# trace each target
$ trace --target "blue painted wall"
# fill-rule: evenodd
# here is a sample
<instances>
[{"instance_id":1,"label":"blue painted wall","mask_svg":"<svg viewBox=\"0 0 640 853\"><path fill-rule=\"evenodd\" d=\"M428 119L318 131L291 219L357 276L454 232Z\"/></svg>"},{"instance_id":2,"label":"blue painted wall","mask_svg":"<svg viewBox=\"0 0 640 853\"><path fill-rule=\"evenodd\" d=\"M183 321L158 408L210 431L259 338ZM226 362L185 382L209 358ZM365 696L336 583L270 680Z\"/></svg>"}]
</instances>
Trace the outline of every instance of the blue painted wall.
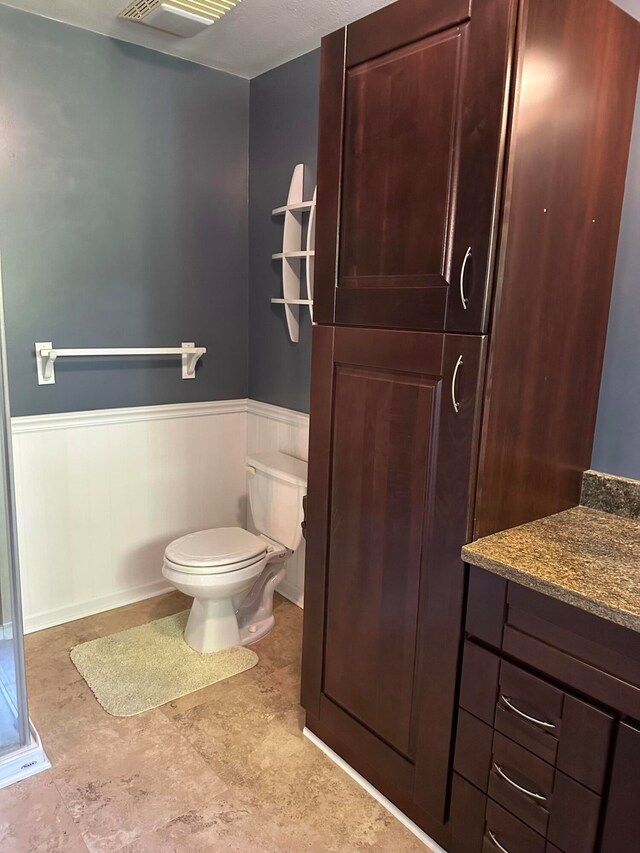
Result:
<instances>
[{"instance_id":1,"label":"blue painted wall","mask_svg":"<svg viewBox=\"0 0 640 853\"><path fill-rule=\"evenodd\" d=\"M283 306L271 305L270 298L282 295L281 262L271 261L271 255L282 250L283 217L273 217L270 210L285 203L293 169L298 162L306 164L306 198L311 196L316 181L320 50L303 56L251 80L250 174L249 215L250 274L249 281L249 395L253 399L308 412L311 348L311 322L306 308L301 310L300 342L294 345L289 339Z\"/></svg>"},{"instance_id":2,"label":"blue painted wall","mask_svg":"<svg viewBox=\"0 0 640 853\"><path fill-rule=\"evenodd\" d=\"M14 415L247 397L247 245L249 83L245 80L0 5L0 241L5 298L11 404ZM119 346L173 346L192 339L209 350L195 381L182 381L178 361L150 360L66 361L57 365L55 386L37 386L33 345L44 339L62 347Z\"/></svg>"},{"instance_id":3,"label":"blue painted wall","mask_svg":"<svg viewBox=\"0 0 640 853\"><path fill-rule=\"evenodd\" d=\"M283 309L269 303L281 290L280 268L270 257L281 248L282 219L271 217L271 209L285 200L293 166L303 161L308 167L308 192L315 182L320 51L310 53L250 81L245 80L0 6L0 247L2 251L12 409L14 415L249 396L308 412L311 328L303 311L300 344L289 342ZM594 468L640 478L640 100L639 96L621 231L593 461ZM58 366L56 386L39 388L36 383L33 342L50 339L60 346L168 345L192 339L210 349L195 382L182 382L177 364L161 361L67 362ZM640 0L620 0L626 9L640 17Z\"/></svg>"},{"instance_id":4,"label":"blue painted wall","mask_svg":"<svg viewBox=\"0 0 640 853\"><path fill-rule=\"evenodd\" d=\"M595 469L633 478L640 478L640 88L637 101L616 268L592 465ZM640 0L616 0L617 4L640 21Z\"/></svg>"},{"instance_id":5,"label":"blue painted wall","mask_svg":"<svg viewBox=\"0 0 640 853\"><path fill-rule=\"evenodd\" d=\"M618 251L605 358L592 465L596 469L623 476L640 479L640 93L639 89ZM637 9L640 16L640 1Z\"/></svg>"}]
</instances>

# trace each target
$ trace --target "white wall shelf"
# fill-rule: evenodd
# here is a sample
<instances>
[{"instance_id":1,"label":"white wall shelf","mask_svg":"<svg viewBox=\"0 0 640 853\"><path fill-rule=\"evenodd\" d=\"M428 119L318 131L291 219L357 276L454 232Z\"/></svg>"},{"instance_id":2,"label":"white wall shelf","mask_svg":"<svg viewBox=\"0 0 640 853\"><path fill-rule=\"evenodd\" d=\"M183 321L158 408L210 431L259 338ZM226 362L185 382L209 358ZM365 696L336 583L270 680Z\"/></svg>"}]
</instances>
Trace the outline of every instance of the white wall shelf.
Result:
<instances>
[{"instance_id":1,"label":"white wall shelf","mask_svg":"<svg viewBox=\"0 0 640 853\"><path fill-rule=\"evenodd\" d=\"M283 244L282 251L272 255L272 260L282 260L283 298L272 298L271 303L284 305L288 330L291 341L295 343L299 342L299 316L300 306L307 306L313 321L313 291L315 262L316 191L311 200L303 200L304 184L304 164L298 164L294 169L286 205L276 208L271 212L275 216L284 215ZM301 298L302 261L305 261L305 271L307 298ZM306 232L306 244L304 238L303 213L309 214Z\"/></svg>"}]
</instances>

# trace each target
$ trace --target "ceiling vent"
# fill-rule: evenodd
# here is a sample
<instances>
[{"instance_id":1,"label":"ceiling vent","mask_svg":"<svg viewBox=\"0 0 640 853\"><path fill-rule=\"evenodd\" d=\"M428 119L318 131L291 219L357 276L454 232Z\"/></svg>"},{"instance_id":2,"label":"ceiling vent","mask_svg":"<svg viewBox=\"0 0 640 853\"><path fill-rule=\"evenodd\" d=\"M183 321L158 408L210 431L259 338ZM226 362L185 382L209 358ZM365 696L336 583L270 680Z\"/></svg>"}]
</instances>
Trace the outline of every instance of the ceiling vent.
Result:
<instances>
[{"instance_id":1,"label":"ceiling vent","mask_svg":"<svg viewBox=\"0 0 640 853\"><path fill-rule=\"evenodd\" d=\"M242 1L240 0L136 0L121 12L119 17L155 28L182 37L190 37L200 32L218 20Z\"/></svg>"}]
</instances>

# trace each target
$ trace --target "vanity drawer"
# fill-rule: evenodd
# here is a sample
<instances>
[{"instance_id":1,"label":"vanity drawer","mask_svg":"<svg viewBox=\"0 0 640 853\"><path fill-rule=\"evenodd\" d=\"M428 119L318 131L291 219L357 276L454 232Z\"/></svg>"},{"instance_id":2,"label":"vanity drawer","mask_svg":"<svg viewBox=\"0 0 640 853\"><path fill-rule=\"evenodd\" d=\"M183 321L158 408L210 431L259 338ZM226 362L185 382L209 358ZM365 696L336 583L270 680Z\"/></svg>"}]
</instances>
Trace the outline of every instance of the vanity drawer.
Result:
<instances>
[{"instance_id":1,"label":"vanity drawer","mask_svg":"<svg viewBox=\"0 0 640 853\"><path fill-rule=\"evenodd\" d=\"M501 847L511 853L545 853L545 839L490 799L460 776L454 774L452 793L451 818L452 832L452 853L499 853Z\"/></svg>"},{"instance_id":2,"label":"vanity drawer","mask_svg":"<svg viewBox=\"0 0 640 853\"><path fill-rule=\"evenodd\" d=\"M563 692L521 669L502 660L500 668L494 723L496 729L522 745L546 761L555 764L562 725Z\"/></svg>"},{"instance_id":3,"label":"vanity drawer","mask_svg":"<svg viewBox=\"0 0 640 853\"><path fill-rule=\"evenodd\" d=\"M501 659L485 649L467 641L465 649L460 699L461 707L519 745L596 793L602 793L608 758L613 722L612 716L584 702L525 670Z\"/></svg>"},{"instance_id":4,"label":"vanity drawer","mask_svg":"<svg viewBox=\"0 0 640 853\"><path fill-rule=\"evenodd\" d=\"M454 760L454 770L540 834L546 835L555 773L554 767L550 765L463 710L460 709Z\"/></svg>"},{"instance_id":5,"label":"vanity drawer","mask_svg":"<svg viewBox=\"0 0 640 853\"><path fill-rule=\"evenodd\" d=\"M601 807L600 797L530 754L526 755L518 754L517 750L525 751L514 745L506 750L503 745L496 749L495 742L502 737L496 733L488 790L489 797L527 825L545 837L563 853L587 853L594 850Z\"/></svg>"},{"instance_id":6,"label":"vanity drawer","mask_svg":"<svg viewBox=\"0 0 640 853\"><path fill-rule=\"evenodd\" d=\"M565 853L586 853L594 848L601 806L600 797L464 710L460 710L454 762L454 768L457 773L489 796L489 802L493 801L529 827L555 844Z\"/></svg>"},{"instance_id":7,"label":"vanity drawer","mask_svg":"<svg viewBox=\"0 0 640 853\"><path fill-rule=\"evenodd\" d=\"M467 641L465 648L460 704L464 709L531 751L547 762L555 764L562 721L564 693L520 668L501 660L498 656Z\"/></svg>"},{"instance_id":8,"label":"vanity drawer","mask_svg":"<svg viewBox=\"0 0 640 853\"><path fill-rule=\"evenodd\" d=\"M522 747L495 731L493 743L487 792L490 797L542 835L546 835L552 803L555 772L553 767Z\"/></svg>"}]
</instances>

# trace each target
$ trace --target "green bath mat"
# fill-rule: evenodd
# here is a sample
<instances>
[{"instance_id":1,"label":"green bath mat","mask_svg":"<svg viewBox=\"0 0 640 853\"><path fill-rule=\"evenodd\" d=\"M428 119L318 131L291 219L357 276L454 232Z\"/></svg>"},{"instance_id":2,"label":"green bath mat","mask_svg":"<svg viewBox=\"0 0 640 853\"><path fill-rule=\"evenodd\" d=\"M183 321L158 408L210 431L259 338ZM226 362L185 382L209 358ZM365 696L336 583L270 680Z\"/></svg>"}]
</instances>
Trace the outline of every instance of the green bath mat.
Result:
<instances>
[{"instance_id":1,"label":"green bath mat","mask_svg":"<svg viewBox=\"0 0 640 853\"><path fill-rule=\"evenodd\" d=\"M70 651L71 659L105 711L114 716L132 716L157 707L249 669L257 664L258 658L255 652L243 647L234 647L210 654L200 654L192 650L182 638L189 610L164 618L105 637L79 644Z\"/></svg>"}]
</instances>

